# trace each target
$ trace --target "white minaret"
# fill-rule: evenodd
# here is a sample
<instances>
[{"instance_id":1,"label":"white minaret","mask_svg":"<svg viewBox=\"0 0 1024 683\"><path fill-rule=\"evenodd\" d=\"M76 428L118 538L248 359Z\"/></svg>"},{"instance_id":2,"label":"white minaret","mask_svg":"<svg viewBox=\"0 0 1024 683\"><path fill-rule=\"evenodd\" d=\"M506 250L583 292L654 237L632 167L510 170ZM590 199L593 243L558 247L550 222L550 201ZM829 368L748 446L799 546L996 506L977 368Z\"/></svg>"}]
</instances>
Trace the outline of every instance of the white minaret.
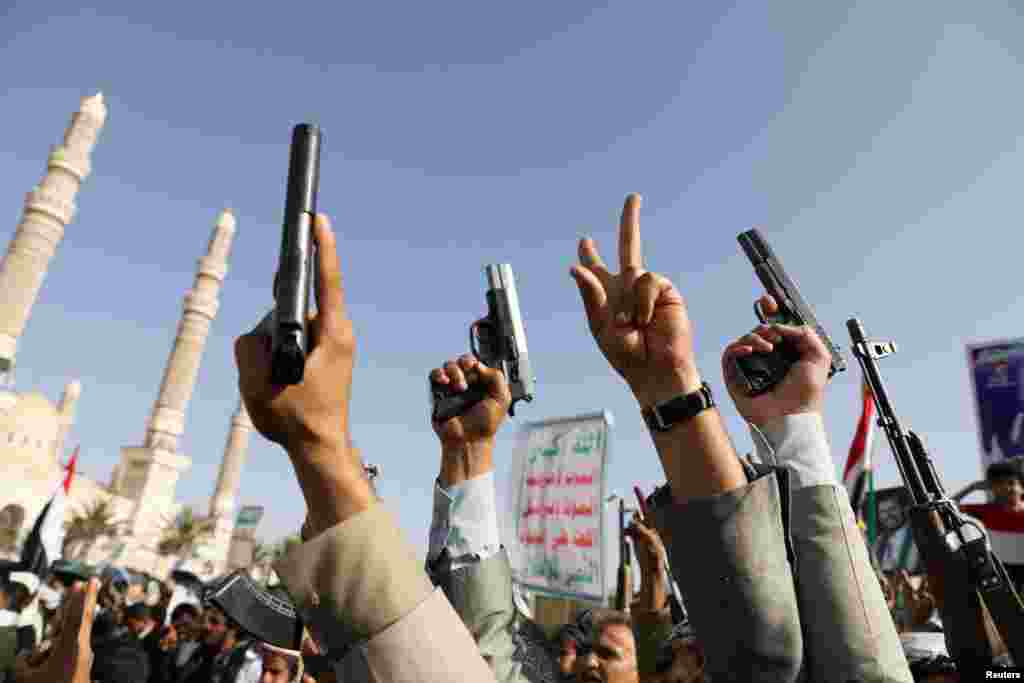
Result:
<instances>
[{"instance_id":1,"label":"white minaret","mask_svg":"<svg viewBox=\"0 0 1024 683\"><path fill-rule=\"evenodd\" d=\"M74 422L76 412L77 402L80 397L82 388L79 380L73 380L66 385L58 409L59 423L58 434L55 444L54 458L59 461L64 452L66 438Z\"/></svg>"},{"instance_id":2,"label":"white minaret","mask_svg":"<svg viewBox=\"0 0 1024 683\"><path fill-rule=\"evenodd\" d=\"M253 427L243 401L239 399L239 405L232 419L219 474L210 507L210 516L215 519L215 529L212 542L216 559L215 575L223 573L226 566L235 523L236 509L236 500L240 486L241 472L246 458L250 435Z\"/></svg>"},{"instance_id":3,"label":"white minaret","mask_svg":"<svg viewBox=\"0 0 1024 683\"><path fill-rule=\"evenodd\" d=\"M49 155L47 172L40 184L27 194L21 221L0 266L0 383L10 384L19 339L24 330L51 261L76 210L75 198L81 183L91 172L90 157L100 130L106 121L107 113L102 94L82 99L79 111L73 115L62 145L55 146Z\"/></svg>"},{"instance_id":4,"label":"white minaret","mask_svg":"<svg viewBox=\"0 0 1024 683\"><path fill-rule=\"evenodd\" d=\"M192 461L178 451L178 438L183 433L188 403L192 395L208 333L219 307L219 292L227 272L230 250L236 230L236 222L231 210L224 210L218 218L206 255L200 259L194 286L185 296L183 313L166 367L161 387L150 418L143 447L124 447L115 488L117 494L136 501L131 523L134 553L123 561L127 565L152 572L157 564L156 547L173 507L176 484L182 473L190 467Z\"/></svg>"}]
</instances>

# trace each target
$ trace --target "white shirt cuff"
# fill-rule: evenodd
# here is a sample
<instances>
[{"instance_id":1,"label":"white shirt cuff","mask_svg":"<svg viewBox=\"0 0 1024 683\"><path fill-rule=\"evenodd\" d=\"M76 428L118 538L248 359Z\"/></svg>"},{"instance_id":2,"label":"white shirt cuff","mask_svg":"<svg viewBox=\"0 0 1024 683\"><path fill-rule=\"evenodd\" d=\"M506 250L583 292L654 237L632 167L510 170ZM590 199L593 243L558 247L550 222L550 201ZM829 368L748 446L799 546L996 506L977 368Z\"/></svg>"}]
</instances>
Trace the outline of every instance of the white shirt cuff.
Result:
<instances>
[{"instance_id":1,"label":"white shirt cuff","mask_svg":"<svg viewBox=\"0 0 1024 683\"><path fill-rule=\"evenodd\" d=\"M772 420L759 426L749 425L760 459L765 463L786 467L791 471L793 490L818 485L839 485L835 465L831 456L830 447L821 415L817 413L799 413Z\"/></svg>"},{"instance_id":2,"label":"white shirt cuff","mask_svg":"<svg viewBox=\"0 0 1024 683\"><path fill-rule=\"evenodd\" d=\"M429 534L428 563L435 562L445 548L453 561L453 569L496 555L501 547L497 516L497 508L493 471L445 489L435 482L433 518Z\"/></svg>"}]
</instances>

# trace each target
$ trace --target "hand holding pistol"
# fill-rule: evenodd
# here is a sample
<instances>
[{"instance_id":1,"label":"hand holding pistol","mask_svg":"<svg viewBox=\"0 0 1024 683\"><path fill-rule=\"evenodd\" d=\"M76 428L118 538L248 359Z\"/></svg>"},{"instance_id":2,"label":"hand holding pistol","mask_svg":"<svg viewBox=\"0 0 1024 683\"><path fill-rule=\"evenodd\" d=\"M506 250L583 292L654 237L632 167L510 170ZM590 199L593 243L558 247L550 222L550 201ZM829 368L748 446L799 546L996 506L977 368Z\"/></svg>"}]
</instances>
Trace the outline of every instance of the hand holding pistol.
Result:
<instances>
[{"instance_id":1,"label":"hand holding pistol","mask_svg":"<svg viewBox=\"0 0 1024 683\"><path fill-rule=\"evenodd\" d=\"M521 400L529 402L533 399L535 383L528 357L525 332L521 316L514 276L510 264L492 264L486 266L485 273L488 285L486 296L489 314L470 325L470 345L473 355L485 365L502 371L508 383L512 401L509 410L509 415L514 415L515 403ZM442 422L461 414L486 397L486 389L471 384L465 392L455 393L447 386L431 381L432 420Z\"/></svg>"},{"instance_id":2,"label":"hand holding pistol","mask_svg":"<svg viewBox=\"0 0 1024 683\"><path fill-rule=\"evenodd\" d=\"M846 369L846 364L837 345L832 341L820 324L794 282L788 275L771 248L756 228L738 235L738 241L753 266L767 293L773 297L778 306L778 311L773 315L768 315L759 304L755 304L755 313L762 324L806 325L812 327L830 352L832 359L829 376ZM735 359L739 377L744 384L748 394L754 396L768 392L784 378L792 365L799 360L800 355L790 343L784 341L775 345L771 352L758 352Z\"/></svg>"}]
</instances>

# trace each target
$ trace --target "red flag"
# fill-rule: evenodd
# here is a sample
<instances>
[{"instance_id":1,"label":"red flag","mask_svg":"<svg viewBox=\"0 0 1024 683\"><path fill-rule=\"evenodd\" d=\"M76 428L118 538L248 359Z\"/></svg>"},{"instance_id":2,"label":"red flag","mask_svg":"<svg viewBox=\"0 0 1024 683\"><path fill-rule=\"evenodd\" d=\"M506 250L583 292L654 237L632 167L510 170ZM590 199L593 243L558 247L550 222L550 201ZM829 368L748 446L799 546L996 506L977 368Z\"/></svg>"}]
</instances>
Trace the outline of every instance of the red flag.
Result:
<instances>
[{"instance_id":1,"label":"red flag","mask_svg":"<svg viewBox=\"0 0 1024 683\"><path fill-rule=\"evenodd\" d=\"M69 494L70 486L75 473L78 455L79 455L80 445L76 447L71 458L65 468L66 472L66 475L64 479L63 486L65 494Z\"/></svg>"}]
</instances>

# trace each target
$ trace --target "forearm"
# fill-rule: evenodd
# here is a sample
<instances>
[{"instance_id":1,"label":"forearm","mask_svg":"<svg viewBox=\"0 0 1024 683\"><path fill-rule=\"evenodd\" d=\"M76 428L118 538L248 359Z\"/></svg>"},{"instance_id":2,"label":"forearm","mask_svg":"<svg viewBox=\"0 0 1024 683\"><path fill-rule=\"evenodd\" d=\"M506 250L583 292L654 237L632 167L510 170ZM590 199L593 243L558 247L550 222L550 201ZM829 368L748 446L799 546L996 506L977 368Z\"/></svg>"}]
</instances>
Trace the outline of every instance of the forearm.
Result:
<instances>
[{"instance_id":1,"label":"forearm","mask_svg":"<svg viewBox=\"0 0 1024 683\"><path fill-rule=\"evenodd\" d=\"M442 446L442 454L438 480L441 486L446 489L464 482L484 475L494 471L493 455L494 445L493 438L482 441L455 447L448 447Z\"/></svg>"},{"instance_id":2,"label":"forearm","mask_svg":"<svg viewBox=\"0 0 1024 683\"><path fill-rule=\"evenodd\" d=\"M345 439L329 443L310 445L289 453L290 458L307 506L307 518L302 537L306 540L342 523L369 508L374 499L372 488L362 471L361 464L353 461L353 455Z\"/></svg>"},{"instance_id":3,"label":"forearm","mask_svg":"<svg viewBox=\"0 0 1024 683\"><path fill-rule=\"evenodd\" d=\"M652 432L652 437L676 503L684 503L692 499L710 497L737 489L747 484L747 479L727 433L717 408L710 408L665 433ZM671 397L696 391L702 384L698 374L688 373L677 377L654 392L634 392L641 407L652 405Z\"/></svg>"},{"instance_id":4,"label":"forearm","mask_svg":"<svg viewBox=\"0 0 1024 683\"><path fill-rule=\"evenodd\" d=\"M676 503L684 503L690 500L722 494L745 486L747 482L742 466L730 441L717 409L711 408L667 434L654 436L654 442Z\"/></svg>"},{"instance_id":5,"label":"forearm","mask_svg":"<svg viewBox=\"0 0 1024 683\"><path fill-rule=\"evenodd\" d=\"M762 462L787 468L790 473L793 491L811 486L826 485L840 486L838 480L822 416L815 411L782 416L757 425L751 425L751 434Z\"/></svg>"},{"instance_id":6,"label":"forearm","mask_svg":"<svg viewBox=\"0 0 1024 683\"><path fill-rule=\"evenodd\" d=\"M806 654L814 678L833 676L838 680L859 679L909 680L909 671L879 583L871 566L867 550L845 491L838 481L821 415L810 412L785 416L759 426L766 443L754 436L763 460L787 469L792 483L791 535L796 555L796 588L804 632Z\"/></svg>"},{"instance_id":7,"label":"forearm","mask_svg":"<svg viewBox=\"0 0 1024 683\"><path fill-rule=\"evenodd\" d=\"M796 681L803 664L803 639L793 577L787 556L779 478L770 474L728 492L652 509L651 513L667 544L673 572L681 589L687 611L706 648L708 673L730 680Z\"/></svg>"},{"instance_id":8,"label":"forearm","mask_svg":"<svg viewBox=\"0 0 1024 683\"><path fill-rule=\"evenodd\" d=\"M638 670L641 675L649 675L655 672L658 650L671 634L673 626L671 613L668 607L659 610L641 609L635 609L632 613L633 629L637 652Z\"/></svg>"},{"instance_id":9,"label":"forearm","mask_svg":"<svg viewBox=\"0 0 1024 683\"><path fill-rule=\"evenodd\" d=\"M458 448L443 448L439 475L435 486L433 512L430 530L427 561L428 571L434 574L437 562L446 549L449 560L448 571L488 558L497 553L501 546L497 515L497 507L494 481L493 438Z\"/></svg>"}]
</instances>

